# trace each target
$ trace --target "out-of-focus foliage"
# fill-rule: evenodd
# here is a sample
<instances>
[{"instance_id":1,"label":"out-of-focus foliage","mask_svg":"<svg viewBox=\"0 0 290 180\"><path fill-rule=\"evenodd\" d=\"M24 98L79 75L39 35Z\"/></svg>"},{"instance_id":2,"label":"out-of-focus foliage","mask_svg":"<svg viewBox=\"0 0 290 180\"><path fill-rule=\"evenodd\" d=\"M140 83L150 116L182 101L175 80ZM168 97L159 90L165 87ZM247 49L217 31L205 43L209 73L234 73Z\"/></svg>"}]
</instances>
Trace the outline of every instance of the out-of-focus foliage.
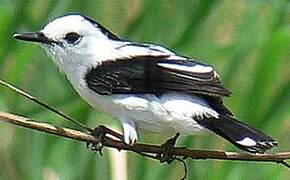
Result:
<instances>
[{"instance_id":1,"label":"out-of-focus foliage","mask_svg":"<svg viewBox=\"0 0 290 180\"><path fill-rule=\"evenodd\" d=\"M278 140L280 146L273 151L290 151L290 46L290 2L286 0L182 0L178 1L156 0L97 1L91 0L84 1L26 0L0 0L0 77L30 92L46 102L93 127L100 123L119 128L117 121L93 110L78 97L64 77L60 74L44 51L34 45L16 41L11 36L14 32L37 31L48 21L53 18L71 12L81 12L96 19L121 37L135 41L162 44L178 52L214 65L220 73L225 86L233 92L233 97L226 99L226 103L243 121L261 129ZM125 176L129 179L176 179L182 176L182 166L178 163L167 165L141 157L132 153L127 153L127 164L124 158L124 154L118 154L105 150L104 156L97 156L86 149L83 144L13 126L0 122L0 179L111 179L116 176ZM189 179L284 179L290 176L290 172L280 165L261 163L210 161L212 160L200 161L187 160L189 167ZM65 126L72 126L62 122L59 117L35 105L5 88L0 87L0 109ZM182 138L178 144L192 148L240 151L214 134ZM167 137L141 133L141 141L146 142L161 143ZM127 168L127 172L118 172L117 168Z\"/></svg>"}]
</instances>

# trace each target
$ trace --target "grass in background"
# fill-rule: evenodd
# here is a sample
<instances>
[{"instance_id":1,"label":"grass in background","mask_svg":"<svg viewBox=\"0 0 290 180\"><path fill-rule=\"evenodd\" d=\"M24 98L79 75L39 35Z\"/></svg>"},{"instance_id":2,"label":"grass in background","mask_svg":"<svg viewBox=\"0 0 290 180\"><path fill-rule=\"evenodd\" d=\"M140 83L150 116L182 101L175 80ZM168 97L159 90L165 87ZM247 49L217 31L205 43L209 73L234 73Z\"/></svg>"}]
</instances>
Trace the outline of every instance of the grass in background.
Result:
<instances>
[{"instance_id":1,"label":"grass in background","mask_svg":"<svg viewBox=\"0 0 290 180\"><path fill-rule=\"evenodd\" d=\"M37 31L49 20L69 12L81 12L96 19L117 34L126 39L142 42L152 42L165 45L178 52L214 65L220 73L225 86L233 92L233 97L226 99L226 103L240 119L270 134L278 140L279 146L275 151L289 151L290 130L290 60L290 2L286 0L272 0L266 1L252 0L222 1L208 0L156 1L152 0L102 1L77 1L69 0L65 1L19 0L12 1L1 0L0 8L0 77L28 91L57 108L86 123L93 127L101 123L116 127L120 127L118 123L110 118L93 110L77 96L65 78L54 66L43 50L34 45L18 42L10 37L14 32ZM84 144L34 132L2 123L0 123L0 179L52 179L56 177L63 179L111 179L114 173L113 162L109 152L105 151L103 156L97 156L86 149ZM262 163L230 162L220 161L198 161L186 160L189 167L189 179L282 179L290 176L290 172L280 165ZM182 166L176 162L171 165L162 164L128 152L128 179L176 179L182 176ZM0 108L4 110L65 126L70 126L59 121L58 117L18 96L4 88L0 87ZM240 151L215 135L204 135L180 139L178 144L192 148L228 150ZM163 142L165 137L141 133L141 141L159 143Z\"/></svg>"}]
</instances>

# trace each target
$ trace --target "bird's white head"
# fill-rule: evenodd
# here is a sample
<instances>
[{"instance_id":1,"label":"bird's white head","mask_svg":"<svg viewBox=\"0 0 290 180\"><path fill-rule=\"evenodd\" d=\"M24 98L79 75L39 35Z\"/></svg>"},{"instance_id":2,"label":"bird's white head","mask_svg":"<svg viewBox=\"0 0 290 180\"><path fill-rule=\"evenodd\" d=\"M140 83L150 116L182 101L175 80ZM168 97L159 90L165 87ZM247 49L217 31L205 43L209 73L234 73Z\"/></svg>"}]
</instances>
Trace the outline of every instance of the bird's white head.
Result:
<instances>
[{"instance_id":1,"label":"bird's white head","mask_svg":"<svg viewBox=\"0 0 290 180\"><path fill-rule=\"evenodd\" d=\"M80 14L70 14L63 16L59 17L49 22L41 31L33 33L23 33L15 34L14 38L27 41L36 42L46 49L50 55L52 55L53 59L55 63L60 69L66 73L73 71L75 71L75 68L88 68L86 66L92 66L98 63L98 53L104 53L109 52L113 44L120 41L118 37L106 29L101 25L99 23L88 17Z\"/></svg>"}]
</instances>

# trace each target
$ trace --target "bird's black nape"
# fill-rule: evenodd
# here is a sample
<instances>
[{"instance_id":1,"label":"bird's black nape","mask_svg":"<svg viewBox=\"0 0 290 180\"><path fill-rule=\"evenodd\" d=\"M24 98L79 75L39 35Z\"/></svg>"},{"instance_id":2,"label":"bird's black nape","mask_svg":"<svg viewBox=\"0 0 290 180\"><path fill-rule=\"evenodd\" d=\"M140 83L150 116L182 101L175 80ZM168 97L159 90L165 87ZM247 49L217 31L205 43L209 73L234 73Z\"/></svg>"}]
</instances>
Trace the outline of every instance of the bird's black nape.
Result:
<instances>
[{"instance_id":1,"label":"bird's black nape","mask_svg":"<svg viewBox=\"0 0 290 180\"><path fill-rule=\"evenodd\" d=\"M113 40L121 40L118 36L114 34L106 28L99 23L93 19L87 16L82 14L77 14L81 16L95 26L99 28L102 32L103 33L110 39Z\"/></svg>"}]
</instances>

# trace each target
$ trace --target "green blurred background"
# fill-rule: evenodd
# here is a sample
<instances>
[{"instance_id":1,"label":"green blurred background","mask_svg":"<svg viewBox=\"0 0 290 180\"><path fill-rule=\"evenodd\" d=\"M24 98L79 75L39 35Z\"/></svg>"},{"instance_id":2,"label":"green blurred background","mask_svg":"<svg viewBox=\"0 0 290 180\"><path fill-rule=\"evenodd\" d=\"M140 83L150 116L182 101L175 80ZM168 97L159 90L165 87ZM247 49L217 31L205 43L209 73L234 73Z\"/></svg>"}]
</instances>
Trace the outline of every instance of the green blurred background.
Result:
<instances>
[{"instance_id":1,"label":"green blurred background","mask_svg":"<svg viewBox=\"0 0 290 180\"><path fill-rule=\"evenodd\" d=\"M47 0L0 0L0 77L28 91L34 95L73 117L93 127L101 123L120 130L120 124L106 115L96 112L80 99L63 76L58 71L44 51L35 45L25 43L14 40L11 36L14 32L37 31L52 18L71 12L81 12L96 19L121 37L135 41L162 44L178 52L214 65L220 73L224 85L233 92L232 97L225 100L227 104L240 119L266 132L278 140L280 146L273 151L290 151L290 70L290 1L286 0L169 0L128 0L124 1L110 0L97 1L91 0L83 1L69 0L63 1ZM106 149L103 156L97 155L85 148L85 144L21 128L0 122L0 179L130 179L179 179L183 174L182 166L179 162L169 165L150 160L133 153L119 153ZM195 161L188 159L187 163L189 167L189 179L284 179L290 177L290 171L281 165L267 163L218 161L206 160ZM3 87L0 87L0 109L67 127L72 127L50 112L28 101ZM214 149L232 151L241 151L215 135L204 135L179 139L179 145L201 149ZM166 137L141 133L141 142L162 143Z\"/></svg>"}]
</instances>

